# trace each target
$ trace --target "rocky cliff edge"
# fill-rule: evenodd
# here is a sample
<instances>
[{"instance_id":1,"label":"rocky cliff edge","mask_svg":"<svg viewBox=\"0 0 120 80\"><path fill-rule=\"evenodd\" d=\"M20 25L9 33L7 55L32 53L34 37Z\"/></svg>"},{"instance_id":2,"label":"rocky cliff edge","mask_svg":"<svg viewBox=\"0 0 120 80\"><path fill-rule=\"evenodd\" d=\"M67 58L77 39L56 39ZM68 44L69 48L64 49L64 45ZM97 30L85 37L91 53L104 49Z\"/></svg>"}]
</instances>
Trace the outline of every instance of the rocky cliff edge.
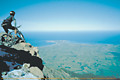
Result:
<instances>
[{"instance_id":1,"label":"rocky cliff edge","mask_svg":"<svg viewBox=\"0 0 120 80\"><path fill-rule=\"evenodd\" d=\"M65 78L70 78L70 75L64 71L62 70L55 70L47 67L43 65L42 60L39 55L40 54L38 48L33 46L29 43L24 42L20 42L15 44L10 47L6 46L1 43L1 40L0 43L0 79L7 80L22 80L20 79L24 80L28 79L27 80L31 79L34 80L52 80L54 77L54 80L60 78L61 80ZM4 34L6 33L0 33L0 37Z\"/></svg>"}]
</instances>

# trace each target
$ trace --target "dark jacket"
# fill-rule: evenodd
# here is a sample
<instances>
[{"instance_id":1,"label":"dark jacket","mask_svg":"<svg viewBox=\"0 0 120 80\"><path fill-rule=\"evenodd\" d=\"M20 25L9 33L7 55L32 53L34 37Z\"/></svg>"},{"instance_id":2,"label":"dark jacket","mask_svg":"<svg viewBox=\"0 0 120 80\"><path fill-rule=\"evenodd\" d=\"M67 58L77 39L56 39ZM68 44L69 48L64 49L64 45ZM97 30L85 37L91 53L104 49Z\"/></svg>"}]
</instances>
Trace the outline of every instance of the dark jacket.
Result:
<instances>
[{"instance_id":1,"label":"dark jacket","mask_svg":"<svg viewBox=\"0 0 120 80\"><path fill-rule=\"evenodd\" d=\"M11 15L5 19L2 23L1 25L3 26L6 25L10 25L11 26L12 21L15 20L14 16Z\"/></svg>"}]
</instances>

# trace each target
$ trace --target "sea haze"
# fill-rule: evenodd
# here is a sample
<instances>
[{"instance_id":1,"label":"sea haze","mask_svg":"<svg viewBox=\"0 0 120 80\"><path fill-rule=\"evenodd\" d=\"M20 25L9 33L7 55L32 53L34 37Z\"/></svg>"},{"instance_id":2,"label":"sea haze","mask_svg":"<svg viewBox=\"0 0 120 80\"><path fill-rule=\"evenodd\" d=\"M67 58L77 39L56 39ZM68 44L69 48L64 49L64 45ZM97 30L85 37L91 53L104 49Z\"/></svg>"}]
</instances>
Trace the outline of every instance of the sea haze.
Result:
<instances>
[{"instance_id":1,"label":"sea haze","mask_svg":"<svg viewBox=\"0 0 120 80\"><path fill-rule=\"evenodd\" d=\"M51 32L53 31L46 32L48 31L44 32L43 31L39 32L23 32L24 35L27 42L30 42L32 45L37 46L43 46L52 44L53 43L49 43L47 42L46 44L46 40L67 40L71 42L79 43L83 43L96 44L120 44L120 32L118 31L63 31L59 32L61 31L57 32L58 31L54 32L56 31Z\"/></svg>"}]
</instances>

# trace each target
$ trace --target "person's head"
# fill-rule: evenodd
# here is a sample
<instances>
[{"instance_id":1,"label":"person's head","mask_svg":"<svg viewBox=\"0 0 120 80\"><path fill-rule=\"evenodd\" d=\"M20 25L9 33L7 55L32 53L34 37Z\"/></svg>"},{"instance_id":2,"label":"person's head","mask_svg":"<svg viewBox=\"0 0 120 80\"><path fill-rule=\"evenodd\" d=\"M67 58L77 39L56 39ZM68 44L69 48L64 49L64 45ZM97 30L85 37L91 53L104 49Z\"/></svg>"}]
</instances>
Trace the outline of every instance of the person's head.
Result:
<instances>
[{"instance_id":1,"label":"person's head","mask_svg":"<svg viewBox=\"0 0 120 80\"><path fill-rule=\"evenodd\" d=\"M10 15L14 16L15 14L15 12L14 11L10 11Z\"/></svg>"}]
</instances>

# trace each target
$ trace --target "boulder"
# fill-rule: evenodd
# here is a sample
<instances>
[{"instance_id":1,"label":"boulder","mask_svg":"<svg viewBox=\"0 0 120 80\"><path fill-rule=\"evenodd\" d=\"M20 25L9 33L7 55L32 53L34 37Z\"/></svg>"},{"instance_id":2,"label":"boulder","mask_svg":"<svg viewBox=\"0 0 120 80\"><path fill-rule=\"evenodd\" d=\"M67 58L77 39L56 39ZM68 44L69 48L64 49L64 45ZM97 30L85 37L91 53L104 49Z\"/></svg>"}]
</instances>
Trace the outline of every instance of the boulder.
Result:
<instances>
[{"instance_id":1,"label":"boulder","mask_svg":"<svg viewBox=\"0 0 120 80\"><path fill-rule=\"evenodd\" d=\"M34 76L33 74L28 72L28 73L24 71L21 69L17 70L14 70L7 73L7 75L2 75L3 79L6 80L29 80L30 79L35 80L39 80L38 77Z\"/></svg>"},{"instance_id":2,"label":"boulder","mask_svg":"<svg viewBox=\"0 0 120 80\"><path fill-rule=\"evenodd\" d=\"M39 55L39 51L37 47L33 47L30 43L26 43L22 42L23 43L18 43L10 47L18 50L22 50L27 51L33 56L40 57Z\"/></svg>"},{"instance_id":3,"label":"boulder","mask_svg":"<svg viewBox=\"0 0 120 80\"><path fill-rule=\"evenodd\" d=\"M37 80L41 80L41 78L44 78L42 71L37 67L30 67L30 64L26 63L24 63L21 69L14 70L7 73L5 72L2 73L2 76L4 80L14 80L12 79L17 80L22 80L20 79L25 80L27 80L25 79L30 80L28 79Z\"/></svg>"}]
</instances>

